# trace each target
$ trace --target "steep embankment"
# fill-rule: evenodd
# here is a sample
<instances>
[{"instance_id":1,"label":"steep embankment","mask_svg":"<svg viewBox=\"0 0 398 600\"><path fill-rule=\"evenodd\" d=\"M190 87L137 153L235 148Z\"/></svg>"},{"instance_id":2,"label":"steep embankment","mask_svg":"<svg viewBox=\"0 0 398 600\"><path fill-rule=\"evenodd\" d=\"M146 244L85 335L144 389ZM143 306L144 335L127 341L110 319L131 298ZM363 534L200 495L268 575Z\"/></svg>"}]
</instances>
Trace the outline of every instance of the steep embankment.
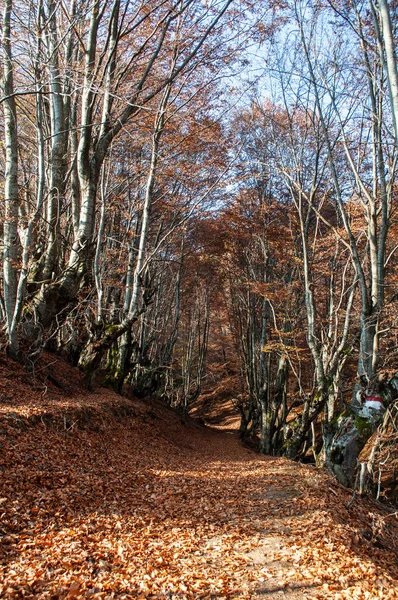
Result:
<instances>
[{"instance_id":1,"label":"steep embankment","mask_svg":"<svg viewBox=\"0 0 398 600\"><path fill-rule=\"evenodd\" d=\"M2 399L0 414L0 596L7 598L291 598L398 598L398 568L393 548L398 535L397 515L370 500L357 499L346 509L350 495L320 471L284 460L262 457L241 446L234 432L210 430L191 421L183 425L177 416L161 406L128 401L102 389L91 396L82 390L76 372L60 361L42 369L37 389L33 389L17 365L12 374L5 362L0 364L0 391Z\"/></svg>"}]
</instances>

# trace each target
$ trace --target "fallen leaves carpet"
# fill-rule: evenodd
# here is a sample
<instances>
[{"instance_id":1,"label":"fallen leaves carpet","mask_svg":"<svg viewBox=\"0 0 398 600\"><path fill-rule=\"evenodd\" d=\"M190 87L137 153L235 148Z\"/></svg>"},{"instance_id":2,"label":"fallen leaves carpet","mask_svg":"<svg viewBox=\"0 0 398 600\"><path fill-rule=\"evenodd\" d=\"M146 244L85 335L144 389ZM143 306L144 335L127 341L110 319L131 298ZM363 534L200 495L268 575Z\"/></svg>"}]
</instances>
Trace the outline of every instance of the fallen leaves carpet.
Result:
<instances>
[{"instance_id":1,"label":"fallen leaves carpet","mask_svg":"<svg viewBox=\"0 0 398 600\"><path fill-rule=\"evenodd\" d=\"M178 416L159 405L148 406L139 402L133 403L103 391L52 405L48 396L41 410L38 397L15 400L12 407L4 401L0 413L0 596L6 598L165 598L174 599L340 598L377 599L398 598L398 568L396 556L397 518L392 509L360 497L347 509L350 494L325 474L312 467L293 463L284 459L263 457L242 446L235 433L209 430L191 421L182 424Z\"/></svg>"}]
</instances>

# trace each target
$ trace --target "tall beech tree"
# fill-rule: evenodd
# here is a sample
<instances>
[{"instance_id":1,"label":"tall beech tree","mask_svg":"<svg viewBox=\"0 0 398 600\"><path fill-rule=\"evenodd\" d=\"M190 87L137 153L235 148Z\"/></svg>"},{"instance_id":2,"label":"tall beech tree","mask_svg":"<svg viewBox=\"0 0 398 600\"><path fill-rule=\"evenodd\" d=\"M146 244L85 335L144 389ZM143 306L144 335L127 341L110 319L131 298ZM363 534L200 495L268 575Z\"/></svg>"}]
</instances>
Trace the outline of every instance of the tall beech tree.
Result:
<instances>
[{"instance_id":1,"label":"tall beech tree","mask_svg":"<svg viewBox=\"0 0 398 600\"><path fill-rule=\"evenodd\" d=\"M17 302L17 266L19 258L18 229L19 194L18 183L18 132L16 99L14 93L14 76L11 31L12 0L7 0L4 5L2 42L3 56L2 90L4 97L3 103L5 154L5 174L4 197L5 203L3 237L4 248L3 253L3 273L4 305L7 331L11 355L16 356L18 351L17 329L16 328L19 309Z\"/></svg>"}]
</instances>

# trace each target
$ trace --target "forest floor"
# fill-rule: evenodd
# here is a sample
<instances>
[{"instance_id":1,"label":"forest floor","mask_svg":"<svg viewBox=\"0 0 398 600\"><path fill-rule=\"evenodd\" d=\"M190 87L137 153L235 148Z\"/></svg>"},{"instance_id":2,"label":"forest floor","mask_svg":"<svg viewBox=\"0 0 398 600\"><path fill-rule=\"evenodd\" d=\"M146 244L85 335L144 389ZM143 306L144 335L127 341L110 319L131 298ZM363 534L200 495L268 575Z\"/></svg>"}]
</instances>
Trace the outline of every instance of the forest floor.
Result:
<instances>
[{"instance_id":1,"label":"forest floor","mask_svg":"<svg viewBox=\"0 0 398 600\"><path fill-rule=\"evenodd\" d=\"M398 521L395 509L369 499L357 498L347 507L352 495L319 469L280 458L264 457L241 445L234 428L233 409L209 428L189 418L184 424L178 416L160 404L126 400L102 388L91 394L84 391L75 370L49 355L34 378L0 360L0 598L57 598L280 599L379 599L398 598Z\"/></svg>"}]
</instances>

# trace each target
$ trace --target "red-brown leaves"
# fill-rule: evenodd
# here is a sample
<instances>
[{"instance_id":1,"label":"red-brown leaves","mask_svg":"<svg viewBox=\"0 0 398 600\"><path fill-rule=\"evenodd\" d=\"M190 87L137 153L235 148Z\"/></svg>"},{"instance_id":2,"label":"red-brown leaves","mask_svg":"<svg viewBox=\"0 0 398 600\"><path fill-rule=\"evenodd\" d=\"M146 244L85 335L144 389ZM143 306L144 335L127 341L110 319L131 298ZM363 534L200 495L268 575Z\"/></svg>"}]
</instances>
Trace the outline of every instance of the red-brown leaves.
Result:
<instances>
[{"instance_id":1,"label":"red-brown leaves","mask_svg":"<svg viewBox=\"0 0 398 600\"><path fill-rule=\"evenodd\" d=\"M1 417L0 544L0 594L7 598L176 598L180 599L219 598L261 598L266 591L269 598L278 598L282 589L286 598L358 598L363 599L396 598L398 570L391 547L397 539L396 518L388 519L382 533L372 540L372 522L385 516L381 506L358 499L350 509L344 508L351 495L319 471L281 459L264 458L242 447L234 435L208 430L193 423L182 425L177 415L157 405L150 409L137 402L130 404L137 416L117 420L110 414L128 403L103 390L99 395L67 400L69 412L75 404L75 427L63 427L63 408L54 410L52 420L38 419L36 426L26 426L15 414L28 415L32 410L27 403L14 409L14 422L6 415ZM99 406L85 422L79 409L90 400Z\"/></svg>"}]
</instances>

